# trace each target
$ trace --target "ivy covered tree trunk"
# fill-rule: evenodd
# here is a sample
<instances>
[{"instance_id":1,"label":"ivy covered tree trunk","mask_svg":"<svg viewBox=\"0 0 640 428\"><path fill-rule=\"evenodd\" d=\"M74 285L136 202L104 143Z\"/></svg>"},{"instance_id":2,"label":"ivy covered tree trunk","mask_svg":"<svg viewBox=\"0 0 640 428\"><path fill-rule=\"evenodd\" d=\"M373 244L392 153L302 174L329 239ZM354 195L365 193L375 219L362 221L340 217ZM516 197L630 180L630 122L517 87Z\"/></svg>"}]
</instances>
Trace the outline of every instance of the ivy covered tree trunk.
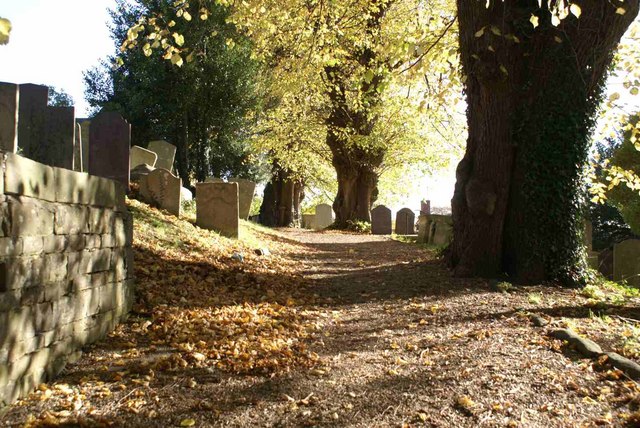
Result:
<instances>
[{"instance_id":1,"label":"ivy covered tree trunk","mask_svg":"<svg viewBox=\"0 0 640 428\"><path fill-rule=\"evenodd\" d=\"M492 277L506 274L512 282L533 283L546 280L558 280L573 285L583 280L584 256L581 243L583 201L582 172L586 163L590 136L614 50L623 34L638 13L638 0L619 2L584 0L579 3L583 12L580 18L568 17L557 27L552 25L549 10L539 7L537 0L493 1L487 9L484 1L458 0L461 58L466 79L467 113L469 134L466 152L457 169L457 180L452 205L454 224L454 239L449 252L449 259L456 275ZM539 18L539 27L534 29L529 21L533 15ZM626 9L624 16L615 12L618 5Z\"/></svg>"},{"instance_id":2,"label":"ivy covered tree trunk","mask_svg":"<svg viewBox=\"0 0 640 428\"><path fill-rule=\"evenodd\" d=\"M333 208L336 215L335 225L338 227L346 227L349 221L362 221L371 222L370 212L374 197L377 193L378 174L369 166L355 167L348 165L343 165L340 161L341 159L334 159L334 166L337 172L338 182L338 192L333 204Z\"/></svg>"},{"instance_id":3,"label":"ivy covered tree trunk","mask_svg":"<svg viewBox=\"0 0 640 428\"><path fill-rule=\"evenodd\" d=\"M299 224L300 204L304 196L303 189L303 183L292 178L289 172L275 167L272 179L265 188L263 196L263 201L260 210L260 223L266 226L273 227L291 227Z\"/></svg>"}]
</instances>

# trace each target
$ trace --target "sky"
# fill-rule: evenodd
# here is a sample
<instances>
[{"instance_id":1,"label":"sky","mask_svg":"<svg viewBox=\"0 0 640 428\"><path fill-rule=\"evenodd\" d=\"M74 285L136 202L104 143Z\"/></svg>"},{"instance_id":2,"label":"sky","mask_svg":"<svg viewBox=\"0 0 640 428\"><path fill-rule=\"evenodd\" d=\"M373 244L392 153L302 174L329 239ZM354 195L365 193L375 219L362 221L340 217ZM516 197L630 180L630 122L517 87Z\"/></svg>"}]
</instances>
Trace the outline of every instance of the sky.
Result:
<instances>
[{"instance_id":1,"label":"sky","mask_svg":"<svg viewBox=\"0 0 640 428\"><path fill-rule=\"evenodd\" d=\"M77 117L85 117L88 106L84 99L84 88L82 72L98 64L99 60L113 53L113 44L109 36L107 25L109 21L108 8L115 8L115 0L0 0L0 16L9 19L13 26L8 46L0 46L0 81L15 83L33 83L53 86L70 94L75 101Z\"/></svg>"},{"instance_id":2,"label":"sky","mask_svg":"<svg viewBox=\"0 0 640 428\"><path fill-rule=\"evenodd\" d=\"M70 94L75 102L77 118L87 116L88 105L84 99L84 88L82 72L98 64L100 60L113 53L114 48L107 26L109 21L108 8L115 8L115 0L0 0L0 16L11 20L13 28L9 45L0 46L0 81L16 83L32 83L43 84L61 89ZM437 177L423 177L419 187L422 191L403 204L417 211L420 206L420 200L426 198L432 200L432 206L441 207L449 206L455 182L455 168L457 164L456 159L448 169L439 173ZM610 82L610 92L621 90L621 82ZM640 109L638 97L630 101L636 109Z\"/></svg>"}]
</instances>

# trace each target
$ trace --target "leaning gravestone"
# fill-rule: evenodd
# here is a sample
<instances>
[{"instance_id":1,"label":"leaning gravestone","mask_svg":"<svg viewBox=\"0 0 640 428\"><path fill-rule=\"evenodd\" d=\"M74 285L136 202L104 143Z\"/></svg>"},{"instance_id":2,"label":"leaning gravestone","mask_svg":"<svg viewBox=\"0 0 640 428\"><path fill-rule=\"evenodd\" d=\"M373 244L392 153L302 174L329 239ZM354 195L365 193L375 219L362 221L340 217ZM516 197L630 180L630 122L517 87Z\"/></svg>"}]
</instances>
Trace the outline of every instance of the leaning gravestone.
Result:
<instances>
[{"instance_id":1,"label":"leaning gravestone","mask_svg":"<svg viewBox=\"0 0 640 428\"><path fill-rule=\"evenodd\" d=\"M87 119L77 119L76 121L80 126L81 141L82 149L82 172L88 172L89 160L89 149L90 141L89 143L90 133L90 127L91 121Z\"/></svg>"},{"instance_id":2,"label":"leaning gravestone","mask_svg":"<svg viewBox=\"0 0 640 428\"><path fill-rule=\"evenodd\" d=\"M196 223L199 227L210 230L214 230L227 237L238 238L239 234L239 220L238 187L238 183L196 183Z\"/></svg>"},{"instance_id":3,"label":"leaning gravestone","mask_svg":"<svg viewBox=\"0 0 640 428\"><path fill-rule=\"evenodd\" d=\"M133 169L138 166L145 164L155 168L158 157L158 155L154 152L138 146L133 146L130 150L130 169Z\"/></svg>"},{"instance_id":4,"label":"leaning gravestone","mask_svg":"<svg viewBox=\"0 0 640 428\"><path fill-rule=\"evenodd\" d=\"M624 280L630 285L636 287L640 287L640 239L630 239L614 245L613 252L613 277L615 281L620 281Z\"/></svg>"},{"instance_id":5,"label":"leaning gravestone","mask_svg":"<svg viewBox=\"0 0 640 428\"><path fill-rule=\"evenodd\" d=\"M391 235L392 231L392 217L391 210L387 207L383 205L379 205L371 211L371 233L375 235Z\"/></svg>"},{"instance_id":6,"label":"leaning gravestone","mask_svg":"<svg viewBox=\"0 0 640 428\"><path fill-rule=\"evenodd\" d=\"M413 235L415 232L415 215L411 209L407 208L404 208L397 212L396 217L395 233L398 235Z\"/></svg>"},{"instance_id":7,"label":"leaning gravestone","mask_svg":"<svg viewBox=\"0 0 640 428\"><path fill-rule=\"evenodd\" d=\"M159 208L163 209L176 216L180 217L181 199L181 193L182 183L180 178L175 176L167 170L162 168L159 168L154 170L147 175L141 177L140 182L140 195L146 202Z\"/></svg>"},{"instance_id":8,"label":"leaning gravestone","mask_svg":"<svg viewBox=\"0 0 640 428\"><path fill-rule=\"evenodd\" d=\"M327 204L320 204L316 206L315 213L315 229L320 230L325 229L333 223L333 211L331 206Z\"/></svg>"},{"instance_id":9,"label":"leaning gravestone","mask_svg":"<svg viewBox=\"0 0 640 428\"><path fill-rule=\"evenodd\" d=\"M230 178L229 181L231 183L238 183L239 195L239 214L241 219L246 220L248 219L252 204L256 186L256 183L249 180L244 179Z\"/></svg>"},{"instance_id":10,"label":"leaning gravestone","mask_svg":"<svg viewBox=\"0 0 640 428\"><path fill-rule=\"evenodd\" d=\"M19 86L15 84L0 82L0 151L15 153L17 151L18 141L18 119L19 97Z\"/></svg>"},{"instance_id":11,"label":"leaning gravestone","mask_svg":"<svg viewBox=\"0 0 640 428\"><path fill-rule=\"evenodd\" d=\"M107 178L115 180L121 183L128 189L130 172L129 165L129 154L131 138L131 126L125 121L121 115L115 112L107 112L103 111L94 118L91 122L90 130L89 161L88 170L89 174Z\"/></svg>"},{"instance_id":12,"label":"leaning gravestone","mask_svg":"<svg viewBox=\"0 0 640 428\"><path fill-rule=\"evenodd\" d=\"M157 140L149 143L147 149L157 154L157 161L155 165L156 168L163 168L168 170L172 172L177 147L163 140Z\"/></svg>"},{"instance_id":13,"label":"leaning gravestone","mask_svg":"<svg viewBox=\"0 0 640 428\"><path fill-rule=\"evenodd\" d=\"M18 135L18 147L23 156L35 160L39 146L43 143L44 137L47 105L48 103L48 86L29 84L20 84L19 89Z\"/></svg>"},{"instance_id":14,"label":"leaning gravestone","mask_svg":"<svg viewBox=\"0 0 640 428\"><path fill-rule=\"evenodd\" d=\"M74 161L75 127L75 109L72 107L47 107L45 111L45 119L44 136L41 142L38 146L32 146L32 159L43 164L72 170Z\"/></svg>"}]
</instances>

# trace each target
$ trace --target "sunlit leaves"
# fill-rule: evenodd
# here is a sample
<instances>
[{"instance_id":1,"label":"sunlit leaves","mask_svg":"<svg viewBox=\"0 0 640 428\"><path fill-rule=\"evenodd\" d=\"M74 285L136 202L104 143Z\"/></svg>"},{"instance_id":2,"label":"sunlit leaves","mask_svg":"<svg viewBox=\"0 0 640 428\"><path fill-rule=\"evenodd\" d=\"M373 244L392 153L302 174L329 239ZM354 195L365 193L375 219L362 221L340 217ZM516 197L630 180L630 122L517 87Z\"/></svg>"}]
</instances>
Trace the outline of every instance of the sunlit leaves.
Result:
<instances>
[{"instance_id":1,"label":"sunlit leaves","mask_svg":"<svg viewBox=\"0 0 640 428\"><path fill-rule=\"evenodd\" d=\"M11 30L12 29L11 22L7 19L0 17L0 45L4 45L8 43L9 41Z\"/></svg>"}]
</instances>

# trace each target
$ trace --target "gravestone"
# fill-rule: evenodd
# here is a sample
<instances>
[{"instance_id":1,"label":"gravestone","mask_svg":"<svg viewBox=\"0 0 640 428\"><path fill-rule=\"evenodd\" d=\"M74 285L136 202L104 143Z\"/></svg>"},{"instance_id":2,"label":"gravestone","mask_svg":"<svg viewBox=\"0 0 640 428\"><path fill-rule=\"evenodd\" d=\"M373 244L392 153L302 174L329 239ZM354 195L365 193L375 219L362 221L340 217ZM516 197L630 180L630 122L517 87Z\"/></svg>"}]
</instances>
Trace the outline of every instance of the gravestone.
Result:
<instances>
[{"instance_id":1,"label":"gravestone","mask_svg":"<svg viewBox=\"0 0 640 428\"><path fill-rule=\"evenodd\" d=\"M133 169L138 166L145 164L155 168L158 157L158 155L154 152L138 146L133 146L130 150L130 169Z\"/></svg>"},{"instance_id":2,"label":"gravestone","mask_svg":"<svg viewBox=\"0 0 640 428\"><path fill-rule=\"evenodd\" d=\"M238 238L239 234L239 222L238 183L196 183L196 223L199 227L210 230L214 230L227 237Z\"/></svg>"},{"instance_id":3,"label":"gravestone","mask_svg":"<svg viewBox=\"0 0 640 428\"><path fill-rule=\"evenodd\" d=\"M315 229L320 230L325 229L333 223L333 211L331 206L327 204L320 204L316 206L315 213Z\"/></svg>"},{"instance_id":4,"label":"gravestone","mask_svg":"<svg viewBox=\"0 0 640 428\"><path fill-rule=\"evenodd\" d=\"M82 132L80 124L76 122L75 125L75 135L73 153L74 153L73 158L73 170L79 172L84 172L83 166L82 145Z\"/></svg>"},{"instance_id":5,"label":"gravestone","mask_svg":"<svg viewBox=\"0 0 640 428\"><path fill-rule=\"evenodd\" d=\"M220 178L214 177L210 177L206 178L205 182L220 183L224 183L224 180Z\"/></svg>"},{"instance_id":6,"label":"gravestone","mask_svg":"<svg viewBox=\"0 0 640 428\"><path fill-rule=\"evenodd\" d=\"M608 248L598 253L598 270L605 278L609 280L613 280L613 248Z\"/></svg>"},{"instance_id":7,"label":"gravestone","mask_svg":"<svg viewBox=\"0 0 640 428\"><path fill-rule=\"evenodd\" d=\"M239 193L239 208L240 218L246 220L248 219L252 204L256 186L256 183L249 180L244 179L230 178L229 181L231 183L233 182L238 183Z\"/></svg>"},{"instance_id":8,"label":"gravestone","mask_svg":"<svg viewBox=\"0 0 640 428\"><path fill-rule=\"evenodd\" d=\"M182 182L180 178L175 176L167 170L162 168L159 168L140 178L140 196L148 203L161 209L163 209L176 216L180 217L181 199L181 194Z\"/></svg>"},{"instance_id":9,"label":"gravestone","mask_svg":"<svg viewBox=\"0 0 640 428\"><path fill-rule=\"evenodd\" d=\"M630 285L636 287L640 287L640 239L630 239L614 245L613 250L613 277L615 281L620 281L624 280Z\"/></svg>"},{"instance_id":10,"label":"gravestone","mask_svg":"<svg viewBox=\"0 0 640 428\"><path fill-rule=\"evenodd\" d=\"M176 146L173 145L163 140L157 140L149 143L147 148L157 154L157 161L154 166L157 168L163 168L168 170L172 172L173 168L176 151Z\"/></svg>"},{"instance_id":11,"label":"gravestone","mask_svg":"<svg viewBox=\"0 0 640 428\"><path fill-rule=\"evenodd\" d=\"M88 172L89 160L89 150L90 140L89 142L90 134L90 127L91 121L87 119L77 119L76 122L80 125L80 129L82 149L82 162L83 172Z\"/></svg>"},{"instance_id":12,"label":"gravestone","mask_svg":"<svg viewBox=\"0 0 640 428\"><path fill-rule=\"evenodd\" d=\"M417 243L422 244L427 244L429 236L429 216L425 214L421 214L418 219L418 234Z\"/></svg>"},{"instance_id":13,"label":"gravestone","mask_svg":"<svg viewBox=\"0 0 640 428\"><path fill-rule=\"evenodd\" d=\"M193 193L188 189L184 187L181 187L181 201L183 202L188 201L192 201L193 199Z\"/></svg>"},{"instance_id":14,"label":"gravestone","mask_svg":"<svg viewBox=\"0 0 640 428\"><path fill-rule=\"evenodd\" d=\"M432 222L431 226L429 243L431 244L440 246L449 244L453 237L453 228L452 217L449 215L430 215L430 221Z\"/></svg>"},{"instance_id":15,"label":"gravestone","mask_svg":"<svg viewBox=\"0 0 640 428\"><path fill-rule=\"evenodd\" d=\"M37 150L44 140L45 125L48 100L48 86L29 84L20 84L19 89L18 135L18 148L23 156L35 160L34 156L37 156Z\"/></svg>"},{"instance_id":16,"label":"gravestone","mask_svg":"<svg viewBox=\"0 0 640 428\"><path fill-rule=\"evenodd\" d=\"M305 229L314 229L315 218L315 214L302 214L301 223L301 227Z\"/></svg>"},{"instance_id":17,"label":"gravestone","mask_svg":"<svg viewBox=\"0 0 640 428\"><path fill-rule=\"evenodd\" d=\"M19 99L19 86L15 84L0 82L0 150L7 152L16 153L18 145L18 121Z\"/></svg>"},{"instance_id":18,"label":"gravestone","mask_svg":"<svg viewBox=\"0 0 640 428\"><path fill-rule=\"evenodd\" d=\"M130 181L133 182L140 182L140 181L142 177L147 175L156 169L146 164L142 164L144 165L139 165L134 168L130 171Z\"/></svg>"},{"instance_id":19,"label":"gravestone","mask_svg":"<svg viewBox=\"0 0 640 428\"><path fill-rule=\"evenodd\" d=\"M75 121L75 109L72 107L47 107L45 111L45 120L44 135L39 145L32 145L32 159L42 164L73 170L74 156L75 132L76 128Z\"/></svg>"},{"instance_id":20,"label":"gravestone","mask_svg":"<svg viewBox=\"0 0 640 428\"><path fill-rule=\"evenodd\" d=\"M411 235L415 234L415 215L411 209L408 208L404 208L397 212L396 217L395 233L398 235Z\"/></svg>"},{"instance_id":21,"label":"gravestone","mask_svg":"<svg viewBox=\"0 0 640 428\"><path fill-rule=\"evenodd\" d=\"M423 214L429 215L431 212L431 204L430 200L424 200L422 201L421 202L421 206L420 213Z\"/></svg>"},{"instance_id":22,"label":"gravestone","mask_svg":"<svg viewBox=\"0 0 640 428\"><path fill-rule=\"evenodd\" d=\"M390 209L383 205L379 205L371 211L371 233L375 235L391 235L392 231L392 215Z\"/></svg>"},{"instance_id":23,"label":"gravestone","mask_svg":"<svg viewBox=\"0 0 640 428\"><path fill-rule=\"evenodd\" d=\"M88 170L89 174L116 180L128 189L129 185L129 155L131 136L131 127L123 118L119 113L103 111L99 114L91 121L90 130L89 161Z\"/></svg>"}]
</instances>

